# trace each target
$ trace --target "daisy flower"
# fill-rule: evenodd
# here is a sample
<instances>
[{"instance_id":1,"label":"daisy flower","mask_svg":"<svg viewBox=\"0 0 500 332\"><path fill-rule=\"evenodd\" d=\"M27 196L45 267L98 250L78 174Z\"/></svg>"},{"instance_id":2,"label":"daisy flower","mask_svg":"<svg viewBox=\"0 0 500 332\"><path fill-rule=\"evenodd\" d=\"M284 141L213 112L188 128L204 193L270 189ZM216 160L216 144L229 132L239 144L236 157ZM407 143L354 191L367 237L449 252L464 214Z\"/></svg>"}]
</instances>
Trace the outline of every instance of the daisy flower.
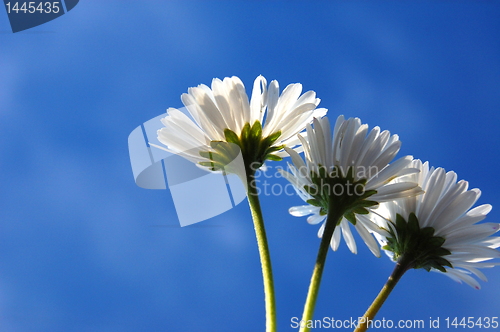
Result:
<instances>
[{"instance_id":1,"label":"daisy flower","mask_svg":"<svg viewBox=\"0 0 500 332\"><path fill-rule=\"evenodd\" d=\"M279 83L275 79L268 85L264 76L258 76L254 81L252 94L249 100L243 84L237 76L221 79L216 78L212 80L211 88L203 84L190 88L180 98L194 121L178 109L172 108L167 109L168 115L161 120L165 127L158 131L158 140L167 147L159 147L213 170L221 170L241 151L246 170L254 172L264 164L265 160L279 160L287 154L282 150L284 146L301 150L297 136L314 117L323 117L327 110L316 108L320 101L313 90L302 93L302 85L298 83L289 85L279 94Z\"/></svg>"},{"instance_id":2,"label":"daisy flower","mask_svg":"<svg viewBox=\"0 0 500 332\"><path fill-rule=\"evenodd\" d=\"M326 109L316 109L320 101L312 90L302 94L302 84L289 84L280 94L278 81L272 80L269 85L263 76L256 77L250 101L246 93L244 85L238 77L213 79L211 88L202 84L196 87L189 88L187 92L180 97L193 120L178 109L171 108L167 110L168 115L161 120L165 127L158 131L158 140L167 147L158 147L183 157L211 171L218 171L237 174L246 186L248 200L254 224L263 274L266 314L266 331L271 332L276 331L276 313L273 278L268 244L255 181L255 172L268 160L279 160L286 155L284 146L301 151L300 142L297 136L315 117L323 117L326 113ZM237 162L242 159L242 163Z\"/></svg>"},{"instance_id":3,"label":"daisy flower","mask_svg":"<svg viewBox=\"0 0 500 332\"><path fill-rule=\"evenodd\" d=\"M289 212L295 216L312 215L306 220L311 224L317 224L325 220L318 233L321 240L303 312L302 321L307 322L312 320L316 301L329 246L337 250L342 234L351 252L356 253L357 249L349 224L353 225L369 248L376 256L380 256L380 251L376 241L370 233L378 231L379 227L366 216L382 202L419 194L421 190L417 183L409 181L394 183L390 182L406 175L416 173L417 169L407 167L411 162L412 156L404 157L389 165L400 149L401 143L398 136L386 131L381 132L379 126L368 131L368 125L362 124L359 118L346 119L341 115L337 119L332 136L328 118L313 119L314 127L307 125L307 141L303 136L298 135L304 150L305 162L295 150L285 148L291 157L293 165L289 164L290 172L282 171L282 175L292 183L299 195L308 205L292 207ZM309 327L305 326L300 331L308 331Z\"/></svg>"},{"instance_id":4,"label":"daisy flower","mask_svg":"<svg viewBox=\"0 0 500 332\"><path fill-rule=\"evenodd\" d=\"M480 289L480 285L473 275L486 282L486 276L477 268L489 268L499 264L490 260L500 257L500 253L497 249L500 245L500 237L490 237L500 229L500 223L480 223L492 209L491 205L485 204L472 208L482 193L479 189L468 189L468 182L463 180L457 181L457 174L452 171L447 172L442 168L429 167L429 163L423 163L419 160L414 160L410 167L421 169L420 173L408 176L422 187L425 193L419 196L409 197L381 205L377 212L384 218L377 218L380 225L389 232L386 236L376 235L391 259L409 268L423 268L427 270L441 272L459 282L464 282L476 289Z\"/></svg>"},{"instance_id":5,"label":"daisy flower","mask_svg":"<svg viewBox=\"0 0 500 332\"><path fill-rule=\"evenodd\" d=\"M379 126L368 131L368 125L362 124L359 118L346 119L341 115L337 119L332 136L328 118L314 119L314 127L307 125L307 140L299 134L305 153L305 162L297 152L286 148L294 164L289 164L290 173L283 170L282 175L293 184L298 194L308 205L297 206L290 208L289 213L298 217L309 215L307 222L311 224L322 223L330 212L340 213L341 218L335 221L336 225L330 244L333 250L337 250L342 234L351 252L357 253L357 247L349 225L353 225L375 256L380 256L379 246L370 232L378 232L378 227L367 217L368 213L380 203L403 197L414 196L422 191L417 184L411 181L391 183L394 179L419 171L408 167L413 157L406 156L390 164L402 145L397 135L390 135L389 131L380 131ZM324 235L326 223L323 223L318 233L319 238Z\"/></svg>"}]
</instances>

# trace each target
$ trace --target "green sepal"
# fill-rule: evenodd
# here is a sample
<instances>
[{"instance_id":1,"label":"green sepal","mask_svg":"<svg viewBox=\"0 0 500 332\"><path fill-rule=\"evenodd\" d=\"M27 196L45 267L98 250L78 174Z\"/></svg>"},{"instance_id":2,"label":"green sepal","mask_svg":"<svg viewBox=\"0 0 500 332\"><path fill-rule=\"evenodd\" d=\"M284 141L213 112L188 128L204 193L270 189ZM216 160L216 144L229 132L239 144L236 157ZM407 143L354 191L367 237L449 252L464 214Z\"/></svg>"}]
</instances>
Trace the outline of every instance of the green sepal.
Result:
<instances>
[{"instance_id":1,"label":"green sepal","mask_svg":"<svg viewBox=\"0 0 500 332\"><path fill-rule=\"evenodd\" d=\"M265 138L262 137L262 124L257 120L251 125L247 122L242 129L240 135L228 128L224 129L224 133L225 141L210 141L210 147L215 151L203 151L199 154L213 163L203 161L203 166L208 167L212 170L224 170L225 166L230 164L241 153L247 174L252 174L264 164L265 160L280 161L283 159L275 153L283 149L284 145L278 146L272 146L282 133L279 131ZM230 172L233 170L225 170Z\"/></svg>"},{"instance_id":2,"label":"green sepal","mask_svg":"<svg viewBox=\"0 0 500 332\"><path fill-rule=\"evenodd\" d=\"M233 143L226 142L220 141L210 141L210 146L220 154L225 154L229 156L236 156L240 151L240 150L239 146Z\"/></svg>"},{"instance_id":3,"label":"green sepal","mask_svg":"<svg viewBox=\"0 0 500 332\"><path fill-rule=\"evenodd\" d=\"M430 272L431 268L437 269L438 270L444 273L446 272L446 270L443 266L432 260L428 262L427 265L423 266L422 268L423 268L428 272Z\"/></svg>"},{"instance_id":4,"label":"green sepal","mask_svg":"<svg viewBox=\"0 0 500 332\"><path fill-rule=\"evenodd\" d=\"M318 207L322 207L320 203L316 200L314 199L310 199L306 201L308 204Z\"/></svg>"},{"instance_id":5,"label":"green sepal","mask_svg":"<svg viewBox=\"0 0 500 332\"><path fill-rule=\"evenodd\" d=\"M434 256L433 259L436 263L442 266L445 266L452 267L451 263L449 261L442 257L436 256Z\"/></svg>"},{"instance_id":6,"label":"green sepal","mask_svg":"<svg viewBox=\"0 0 500 332\"><path fill-rule=\"evenodd\" d=\"M314 185L312 186L304 185L304 190L310 195L314 197L318 195L319 189L315 186Z\"/></svg>"},{"instance_id":7,"label":"green sepal","mask_svg":"<svg viewBox=\"0 0 500 332\"><path fill-rule=\"evenodd\" d=\"M391 244L391 242L388 243L388 244L382 247L382 249L388 251L392 251L393 247Z\"/></svg>"},{"instance_id":8,"label":"green sepal","mask_svg":"<svg viewBox=\"0 0 500 332\"><path fill-rule=\"evenodd\" d=\"M279 151L284 148L284 145L280 145L282 146L274 146L267 149L266 151L268 155L275 152Z\"/></svg>"},{"instance_id":9,"label":"green sepal","mask_svg":"<svg viewBox=\"0 0 500 332\"><path fill-rule=\"evenodd\" d=\"M436 248L434 251L434 254L438 256L442 256L451 255L451 251L448 250L448 249L441 247L440 248Z\"/></svg>"},{"instance_id":10,"label":"green sepal","mask_svg":"<svg viewBox=\"0 0 500 332\"><path fill-rule=\"evenodd\" d=\"M345 178L352 183L354 182L354 167L350 167L349 166L348 171L345 177Z\"/></svg>"},{"instance_id":11,"label":"green sepal","mask_svg":"<svg viewBox=\"0 0 500 332\"><path fill-rule=\"evenodd\" d=\"M363 208L367 208L377 206L379 203L375 201L366 200L362 200L356 203L356 207Z\"/></svg>"},{"instance_id":12,"label":"green sepal","mask_svg":"<svg viewBox=\"0 0 500 332\"><path fill-rule=\"evenodd\" d=\"M225 138L228 143L232 143L236 144L240 146L241 144L241 143L238 137L233 131L229 129L225 129L224 132Z\"/></svg>"},{"instance_id":13,"label":"green sepal","mask_svg":"<svg viewBox=\"0 0 500 332\"><path fill-rule=\"evenodd\" d=\"M317 176L317 178L325 179L329 177L326 167L320 164L318 165L319 173Z\"/></svg>"},{"instance_id":14,"label":"green sepal","mask_svg":"<svg viewBox=\"0 0 500 332\"><path fill-rule=\"evenodd\" d=\"M354 225L356 225L356 217L354 213L353 212L349 212L345 214L344 215L344 216L348 221Z\"/></svg>"},{"instance_id":15,"label":"green sepal","mask_svg":"<svg viewBox=\"0 0 500 332\"><path fill-rule=\"evenodd\" d=\"M358 214L369 214L369 212L366 208L360 207L356 207L353 211L353 213Z\"/></svg>"},{"instance_id":16,"label":"green sepal","mask_svg":"<svg viewBox=\"0 0 500 332\"><path fill-rule=\"evenodd\" d=\"M250 136L251 126L249 123L247 123L243 126L241 134L241 141L243 142L248 141Z\"/></svg>"},{"instance_id":17,"label":"green sepal","mask_svg":"<svg viewBox=\"0 0 500 332\"><path fill-rule=\"evenodd\" d=\"M231 156L227 156L226 154L220 154L215 152L205 151L201 151L199 152L200 156L201 156L210 160L223 166L228 165L232 160Z\"/></svg>"},{"instance_id":18,"label":"green sepal","mask_svg":"<svg viewBox=\"0 0 500 332\"><path fill-rule=\"evenodd\" d=\"M314 198L317 203L326 211L331 208L342 211L345 218L354 225L356 224L356 214L370 214L370 208L378 206L378 202L367 199L378 192L375 190L364 191L367 180L364 178L359 180L355 180L354 167L349 167L344 173L339 166L328 168L319 163L317 169L309 171L309 176L313 185L308 186L304 186L304 191Z\"/></svg>"},{"instance_id":19,"label":"green sepal","mask_svg":"<svg viewBox=\"0 0 500 332\"><path fill-rule=\"evenodd\" d=\"M405 235L406 231L406 222L403 217L399 214L397 214L396 219L396 227L398 231L398 235Z\"/></svg>"},{"instance_id":20,"label":"green sepal","mask_svg":"<svg viewBox=\"0 0 500 332\"><path fill-rule=\"evenodd\" d=\"M418 219L413 212L408 217L408 222L399 214L396 215L396 222L392 221L394 228L391 228L387 231L392 235L387 239L387 243L382 249L393 252L396 260L403 260L409 263L409 267L417 269L422 268L428 271L432 269L436 269L442 272L446 272L445 267L454 267L444 256L452 254L448 249L442 247L445 242L445 238L434 236L435 230L431 227L420 228Z\"/></svg>"},{"instance_id":21,"label":"green sepal","mask_svg":"<svg viewBox=\"0 0 500 332\"><path fill-rule=\"evenodd\" d=\"M425 227L427 228L423 228L420 230L422 234L422 237L429 238L433 236L434 236L434 229L431 227Z\"/></svg>"},{"instance_id":22,"label":"green sepal","mask_svg":"<svg viewBox=\"0 0 500 332\"><path fill-rule=\"evenodd\" d=\"M255 121L250 130L250 134L252 138L252 140L259 141L259 143L262 139L262 127L260 121Z\"/></svg>"},{"instance_id":23,"label":"green sepal","mask_svg":"<svg viewBox=\"0 0 500 332\"><path fill-rule=\"evenodd\" d=\"M431 245L437 248L442 246L444 244L445 240L444 238L440 237L433 237L428 241L429 243L429 245Z\"/></svg>"},{"instance_id":24,"label":"green sepal","mask_svg":"<svg viewBox=\"0 0 500 332\"><path fill-rule=\"evenodd\" d=\"M281 132L280 130L272 134L264 139L265 144L271 145L281 136Z\"/></svg>"},{"instance_id":25,"label":"green sepal","mask_svg":"<svg viewBox=\"0 0 500 332\"><path fill-rule=\"evenodd\" d=\"M274 161L281 161L283 158L279 156L271 154L267 154L265 158L266 160L268 159Z\"/></svg>"},{"instance_id":26,"label":"green sepal","mask_svg":"<svg viewBox=\"0 0 500 332\"><path fill-rule=\"evenodd\" d=\"M420 229L418 221L415 214L413 213L412 212L409 216L408 221L408 229L410 232L417 233Z\"/></svg>"}]
</instances>

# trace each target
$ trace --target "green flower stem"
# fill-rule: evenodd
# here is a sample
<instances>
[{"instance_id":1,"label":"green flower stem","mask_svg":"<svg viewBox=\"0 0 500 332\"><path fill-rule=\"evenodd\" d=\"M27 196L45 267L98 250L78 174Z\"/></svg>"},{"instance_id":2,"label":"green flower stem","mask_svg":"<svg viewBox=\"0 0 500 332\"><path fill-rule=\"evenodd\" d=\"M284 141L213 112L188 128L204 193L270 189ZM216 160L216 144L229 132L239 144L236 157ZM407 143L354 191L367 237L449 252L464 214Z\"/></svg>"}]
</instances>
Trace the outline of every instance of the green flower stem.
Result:
<instances>
[{"instance_id":1,"label":"green flower stem","mask_svg":"<svg viewBox=\"0 0 500 332\"><path fill-rule=\"evenodd\" d=\"M302 318L302 326L300 330L302 332L306 332L311 329L307 326L307 322L311 321L313 318L314 311L322 276L323 271L330 243L336 226L340 221L344 214L344 211L339 209L329 208L329 212L327 218L323 235L321 240L319 249L308 292Z\"/></svg>"},{"instance_id":2,"label":"green flower stem","mask_svg":"<svg viewBox=\"0 0 500 332\"><path fill-rule=\"evenodd\" d=\"M402 255L402 259L398 261L392 273L383 287L373 302L363 316L358 322L358 325L354 332L361 332L365 331L369 328L368 323L373 320L375 316L382 306L396 285L403 275L411 266L409 261L404 259Z\"/></svg>"},{"instance_id":3,"label":"green flower stem","mask_svg":"<svg viewBox=\"0 0 500 332\"><path fill-rule=\"evenodd\" d=\"M270 255L267 240L262 213L259 201L258 193L253 174L250 174L247 179L248 200L254 224L257 240L261 263L263 277L265 298L266 318L266 332L276 332L276 314L275 297L273 279Z\"/></svg>"}]
</instances>

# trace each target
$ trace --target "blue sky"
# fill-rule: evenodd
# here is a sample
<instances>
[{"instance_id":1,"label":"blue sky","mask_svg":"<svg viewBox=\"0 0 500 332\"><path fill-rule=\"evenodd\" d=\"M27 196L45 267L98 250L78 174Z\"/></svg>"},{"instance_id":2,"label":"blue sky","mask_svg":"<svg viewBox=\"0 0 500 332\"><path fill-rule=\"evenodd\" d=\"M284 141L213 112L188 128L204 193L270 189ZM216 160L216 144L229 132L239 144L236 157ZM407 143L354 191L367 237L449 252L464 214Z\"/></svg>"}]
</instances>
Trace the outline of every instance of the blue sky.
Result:
<instances>
[{"instance_id":1,"label":"blue sky","mask_svg":"<svg viewBox=\"0 0 500 332\"><path fill-rule=\"evenodd\" d=\"M494 209L486 220L496 222L500 220L498 190L500 79L500 3L491 1L429 2L333 2L269 1L241 2L81 1L71 12L49 23L13 35L6 14L0 14L0 202L0 327L4 331L264 331L264 311L261 274L255 237L246 201L225 213L195 226L180 228L169 190L143 190L134 184L126 141L132 129L172 107L181 107L180 95L200 83L209 84L214 77L239 76L248 88L259 73L283 86L300 81L306 90L315 90L332 121L340 114L360 117L363 122L398 134L403 143L399 156L409 154L456 173L483 192L478 204L491 203ZM279 330L289 331L291 317L300 316L318 246L317 227L287 214L288 207L302 203L298 197L264 196L261 200L266 221L276 284ZM438 274L411 270L403 278L377 317L395 320L458 317L497 317L500 295L500 268L483 270L490 280L478 291ZM329 252L315 316L345 319L362 315L394 267L386 257L376 259L358 238L359 253L353 256L343 243L338 252Z\"/></svg>"}]
</instances>

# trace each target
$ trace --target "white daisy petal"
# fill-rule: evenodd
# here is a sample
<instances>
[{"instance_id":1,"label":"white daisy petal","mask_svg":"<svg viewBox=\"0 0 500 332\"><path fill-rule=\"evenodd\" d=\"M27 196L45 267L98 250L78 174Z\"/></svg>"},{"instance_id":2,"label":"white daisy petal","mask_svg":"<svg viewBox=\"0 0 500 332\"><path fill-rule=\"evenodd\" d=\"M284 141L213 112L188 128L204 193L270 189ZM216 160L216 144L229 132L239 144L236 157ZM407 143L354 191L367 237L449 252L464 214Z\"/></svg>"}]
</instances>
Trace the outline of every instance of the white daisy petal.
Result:
<instances>
[{"instance_id":1,"label":"white daisy petal","mask_svg":"<svg viewBox=\"0 0 500 332\"><path fill-rule=\"evenodd\" d=\"M481 288L479 282L471 276L465 271L460 269L445 269L447 270L446 275L447 275L454 280L460 283L464 282L470 286L478 290ZM440 271L434 270L432 270L438 272Z\"/></svg>"},{"instance_id":2,"label":"white daisy petal","mask_svg":"<svg viewBox=\"0 0 500 332\"><path fill-rule=\"evenodd\" d=\"M261 75L256 78L254 82L250 104L251 117L253 121L257 120L262 122L264 114L264 110L267 104L267 82L265 78Z\"/></svg>"},{"instance_id":3,"label":"white daisy petal","mask_svg":"<svg viewBox=\"0 0 500 332\"><path fill-rule=\"evenodd\" d=\"M322 224L319 229L317 234L320 239L322 237L324 232L325 224Z\"/></svg>"},{"instance_id":4,"label":"white daisy petal","mask_svg":"<svg viewBox=\"0 0 500 332\"><path fill-rule=\"evenodd\" d=\"M330 243L332 250L337 251L340 244L341 236L341 231L340 227L336 227ZM323 236L323 232L321 232L321 236L320 236L319 232L318 234L319 238ZM324 232L324 225L326 224L323 224L322 228Z\"/></svg>"},{"instance_id":5,"label":"white daisy petal","mask_svg":"<svg viewBox=\"0 0 500 332\"><path fill-rule=\"evenodd\" d=\"M306 165L305 164L302 159L297 152L293 150L286 147L285 148L286 152L288 153L292 160L296 168L300 170L303 169L305 170Z\"/></svg>"},{"instance_id":6,"label":"white daisy petal","mask_svg":"<svg viewBox=\"0 0 500 332\"><path fill-rule=\"evenodd\" d=\"M294 216L298 217L307 216L307 215L319 212L320 207L315 207L311 205L301 205L303 206L298 206L292 207L289 209L289 213Z\"/></svg>"},{"instance_id":7,"label":"white daisy petal","mask_svg":"<svg viewBox=\"0 0 500 332\"><path fill-rule=\"evenodd\" d=\"M396 176L402 176L410 174L413 172L418 172L418 170L414 168L410 168L406 167L412 162L412 156L406 156L397 160L383 169L376 173L371 176L367 183L366 186L366 190L370 190L377 187L381 185L389 182L396 178Z\"/></svg>"},{"instance_id":8,"label":"white daisy petal","mask_svg":"<svg viewBox=\"0 0 500 332\"><path fill-rule=\"evenodd\" d=\"M318 215L320 214L316 214L308 217L307 220L308 223L313 225L317 224L322 221L326 218L326 216Z\"/></svg>"},{"instance_id":9,"label":"white daisy petal","mask_svg":"<svg viewBox=\"0 0 500 332\"><path fill-rule=\"evenodd\" d=\"M227 88L227 84L223 84L225 83L219 79L215 78L212 82L212 88L215 100L222 116L228 128L236 128L236 123L234 117L231 113L231 109L228 102L229 92Z\"/></svg>"},{"instance_id":10,"label":"white daisy petal","mask_svg":"<svg viewBox=\"0 0 500 332\"><path fill-rule=\"evenodd\" d=\"M356 223L355 227L361 237L367 245L370 250L376 257L380 257L380 250L377 242L374 238L367 230L364 225L363 225L359 222L357 223Z\"/></svg>"},{"instance_id":11,"label":"white daisy petal","mask_svg":"<svg viewBox=\"0 0 500 332\"><path fill-rule=\"evenodd\" d=\"M393 200L399 198L401 195L401 193L406 193L409 197L411 192L415 194L421 191L417 183L411 182L402 182L398 183L394 183L385 185L377 189L377 193L370 197L371 199L376 201L383 202Z\"/></svg>"},{"instance_id":12,"label":"white daisy petal","mask_svg":"<svg viewBox=\"0 0 500 332\"><path fill-rule=\"evenodd\" d=\"M342 234L345 240L348 247L352 253L357 254L357 247L354 238L350 229L349 222L345 219L344 218L341 222L340 227L342 231Z\"/></svg>"},{"instance_id":13,"label":"white daisy petal","mask_svg":"<svg viewBox=\"0 0 500 332\"><path fill-rule=\"evenodd\" d=\"M181 100L182 100L186 108L194 119L196 120L200 128L213 140L221 140L220 132L214 128L213 124L208 117L197 103L194 97L190 94L185 94L181 95Z\"/></svg>"}]
</instances>

